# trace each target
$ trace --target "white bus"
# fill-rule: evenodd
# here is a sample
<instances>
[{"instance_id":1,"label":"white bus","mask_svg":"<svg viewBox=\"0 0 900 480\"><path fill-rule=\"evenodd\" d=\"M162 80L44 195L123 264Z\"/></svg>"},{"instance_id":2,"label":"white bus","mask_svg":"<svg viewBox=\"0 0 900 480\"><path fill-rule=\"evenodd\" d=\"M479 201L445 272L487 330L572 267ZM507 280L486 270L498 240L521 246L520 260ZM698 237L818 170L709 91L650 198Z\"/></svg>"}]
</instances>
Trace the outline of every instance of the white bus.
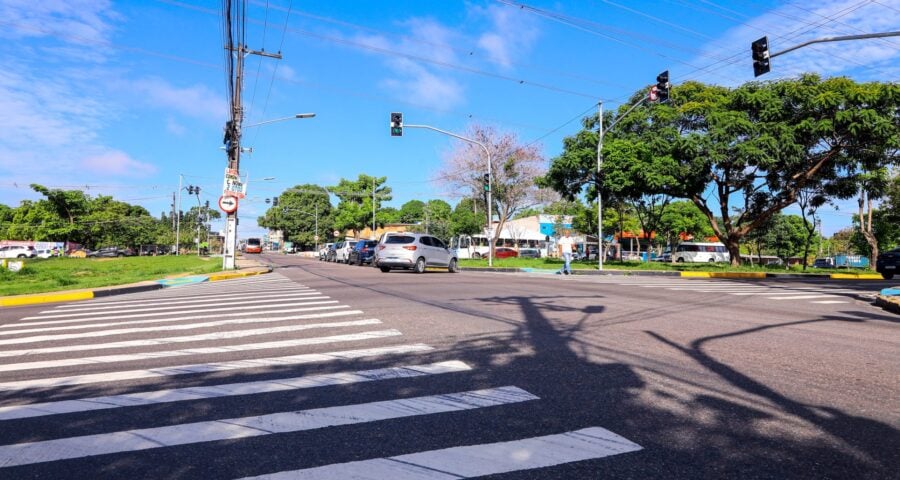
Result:
<instances>
[{"instance_id":1,"label":"white bus","mask_svg":"<svg viewBox=\"0 0 900 480\"><path fill-rule=\"evenodd\" d=\"M487 258L489 253L489 242L486 235L477 235L458 235L451 238L449 244L451 249L457 250L457 259L476 259ZM495 247L509 247L517 249L524 248L532 248L541 250L541 256L546 256L545 240L502 237L495 239Z\"/></svg>"},{"instance_id":2,"label":"white bus","mask_svg":"<svg viewBox=\"0 0 900 480\"><path fill-rule=\"evenodd\" d=\"M694 262L698 263L721 262L730 262L730 255L726 247L721 243L682 242L675 248L674 253L667 247L660 258L663 261L670 261L674 257L674 262Z\"/></svg>"}]
</instances>

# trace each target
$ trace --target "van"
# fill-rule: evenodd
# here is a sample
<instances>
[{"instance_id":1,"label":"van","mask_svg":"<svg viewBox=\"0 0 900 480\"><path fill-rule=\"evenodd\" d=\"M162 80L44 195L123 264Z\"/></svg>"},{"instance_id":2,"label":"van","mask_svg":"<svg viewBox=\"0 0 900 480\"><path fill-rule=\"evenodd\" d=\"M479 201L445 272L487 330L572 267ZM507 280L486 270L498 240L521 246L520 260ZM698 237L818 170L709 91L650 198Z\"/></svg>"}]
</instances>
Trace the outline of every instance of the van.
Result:
<instances>
[{"instance_id":1,"label":"van","mask_svg":"<svg viewBox=\"0 0 900 480\"><path fill-rule=\"evenodd\" d=\"M705 263L726 262L730 262L730 255L723 243L681 242L672 253L668 247L664 252L662 258L670 261L673 257L675 262L681 263L685 262L698 263Z\"/></svg>"}]
</instances>

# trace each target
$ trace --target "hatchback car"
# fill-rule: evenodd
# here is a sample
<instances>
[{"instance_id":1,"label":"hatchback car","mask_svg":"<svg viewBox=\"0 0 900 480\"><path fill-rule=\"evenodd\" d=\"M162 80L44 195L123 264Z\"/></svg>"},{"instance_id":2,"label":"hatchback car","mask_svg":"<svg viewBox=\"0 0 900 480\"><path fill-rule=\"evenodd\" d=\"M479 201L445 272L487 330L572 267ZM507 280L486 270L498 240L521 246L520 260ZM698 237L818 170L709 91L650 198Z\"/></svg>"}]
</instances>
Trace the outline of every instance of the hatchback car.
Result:
<instances>
[{"instance_id":1,"label":"hatchback car","mask_svg":"<svg viewBox=\"0 0 900 480\"><path fill-rule=\"evenodd\" d=\"M377 255L373 261L374 265L386 273L395 268L412 270L416 273L423 273L427 267L445 267L452 273L458 272L458 265L455 251L448 248L440 239L426 234L414 233L384 235L377 247Z\"/></svg>"},{"instance_id":2,"label":"hatchback car","mask_svg":"<svg viewBox=\"0 0 900 480\"><path fill-rule=\"evenodd\" d=\"M506 258L518 257L519 255L517 251L511 248L507 247L496 247L494 253L494 257L499 259Z\"/></svg>"},{"instance_id":3,"label":"hatchback car","mask_svg":"<svg viewBox=\"0 0 900 480\"><path fill-rule=\"evenodd\" d=\"M518 253L519 258L541 258L541 251L536 248L521 248Z\"/></svg>"},{"instance_id":4,"label":"hatchback car","mask_svg":"<svg viewBox=\"0 0 900 480\"><path fill-rule=\"evenodd\" d=\"M881 274L884 279L892 279L899 269L900 271L900 247L887 251L879 254L876 261L876 271Z\"/></svg>"},{"instance_id":5,"label":"hatchback car","mask_svg":"<svg viewBox=\"0 0 900 480\"><path fill-rule=\"evenodd\" d=\"M33 246L14 246L6 246L0 247L0 258L34 258L37 254Z\"/></svg>"},{"instance_id":6,"label":"hatchback car","mask_svg":"<svg viewBox=\"0 0 900 480\"><path fill-rule=\"evenodd\" d=\"M371 262L378 242L374 240L365 240L357 242L349 254L348 263L351 264L361 265Z\"/></svg>"},{"instance_id":7,"label":"hatchback car","mask_svg":"<svg viewBox=\"0 0 900 480\"><path fill-rule=\"evenodd\" d=\"M334 262L349 263L349 255L353 248L357 242L355 241L345 241L339 243L335 248Z\"/></svg>"},{"instance_id":8,"label":"hatchback car","mask_svg":"<svg viewBox=\"0 0 900 480\"><path fill-rule=\"evenodd\" d=\"M133 256L134 252L130 248L110 247L106 247L93 251L89 252L86 256L92 258L103 258L118 257Z\"/></svg>"}]
</instances>

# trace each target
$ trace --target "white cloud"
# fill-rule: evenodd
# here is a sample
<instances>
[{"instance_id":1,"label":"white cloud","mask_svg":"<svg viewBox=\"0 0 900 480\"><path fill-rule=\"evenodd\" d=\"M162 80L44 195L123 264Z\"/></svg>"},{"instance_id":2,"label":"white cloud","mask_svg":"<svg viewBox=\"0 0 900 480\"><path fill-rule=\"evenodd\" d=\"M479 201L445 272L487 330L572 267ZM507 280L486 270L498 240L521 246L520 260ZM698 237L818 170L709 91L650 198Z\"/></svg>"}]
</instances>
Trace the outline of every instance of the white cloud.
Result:
<instances>
[{"instance_id":1,"label":"white cloud","mask_svg":"<svg viewBox=\"0 0 900 480\"><path fill-rule=\"evenodd\" d=\"M478 38L478 46L486 52L491 62L504 68L510 68L516 59L528 54L538 37L539 32L533 18L521 10L499 5L492 5L484 9L475 10L488 17L492 24L493 30L485 32Z\"/></svg>"},{"instance_id":2,"label":"white cloud","mask_svg":"<svg viewBox=\"0 0 900 480\"><path fill-rule=\"evenodd\" d=\"M0 32L0 37L11 38L40 37L63 34L69 42L77 44L93 44L105 42L114 29L111 21L122 19L112 10L110 1L104 0L1 0L0 5L0 18L18 27L13 29L3 28Z\"/></svg>"},{"instance_id":3,"label":"white cloud","mask_svg":"<svg viewBox=\"0 0 900 480\"><path fill-rule=\"evenodd\" d=\"M162 78L146 78L133 82L132 87L149 105L159 108L173 110L188 116L218 120L224 119L227 113L227 105L223 96L214 92L202 84L181 88L174 86Z\"/></svg>"},{"instance_id":4,"label":"white cloud","mask_svg":"<svg viewBox=\"0 0 900 480\"><path fill-rule=\"evenodd\" d=\"M769 40L770 52L774 53L809 40L826 37L893 31L900 23L900 0L883 0L862 5L856 0L824 0L813 3L782 6L730 30L720 38L706 46L703 53L715 57L728 57L733 54L737 56L727 62L715 66L708 71L679 76L673 74L673 80L680 82L688 78L702 81L736 85L753 79L749 47L751 42L765 35ZM794 76L801 73L812 72L827 76L846 75L862 81L875 80L896 81L900 74L900 38L888 38L837 42L811 45L771 59L772 71L760 80ZM688 63L699 65L714 63L707 57L699 57Z\"/></svg>"},{"instance_id":5,"label":"white cloud","mask_svg":"<svg viewBox=\"0 0 900 480\"><path fill-rule=\"evenodd\" d=\"M179 123L173 118L169 117L166 121L166 130L174 135L179 136L183 136L187 130L185 126Z\"/></svg>"},{"instance_id":6,"label":"white cloud","mask_svg":"<svg viewBox=\"0 0 900 480\"><path fill-rule=\"evenodd\" d=\"M153 164L143 163L132 158L124 152L116 150L111 150L92 155L85 158L80 162L83 167L92 172L109 176L121 176L140 177L156 173L156 168Z\"/></svg>"}]
</instances>

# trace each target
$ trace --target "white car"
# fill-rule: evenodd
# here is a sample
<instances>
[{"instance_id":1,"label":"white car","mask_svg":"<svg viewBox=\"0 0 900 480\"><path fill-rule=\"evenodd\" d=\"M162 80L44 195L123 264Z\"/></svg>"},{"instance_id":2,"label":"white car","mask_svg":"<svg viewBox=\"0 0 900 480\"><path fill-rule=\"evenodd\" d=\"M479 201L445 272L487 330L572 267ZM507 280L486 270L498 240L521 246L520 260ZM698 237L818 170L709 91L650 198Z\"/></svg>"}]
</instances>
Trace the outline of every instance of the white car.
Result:
<instances>
[{"instance_id":1,"label":"white car","mask_svg":"<svg viewBox=\"0 0 900 480\"><path fill-rule=\"evenodd\" d=\"M335 253L334 262L345 263L349 263L349 254L357 242L355 241L344 241L339 244L340 248L335 248Z\"/></svg>"},{"instance_id":2,"label":"white car","mask_svg":"<svg viewBox=\"0 0 900 480\"><path fill-rule=\"evenodd\" d=\"M0 248L0 258L34 258L37 254L33 246L4 246Z\"/></svg>"},{"instance_id":3,"label":"white car","mask_svg":"<svg viewBox=\"0 0 900 480\"><path fill-rule=\"evenodd\" d=\"M446 267L451 274L458 272L456 250L451 250L439 239L426 234L414 233L404 233L383 236L377 248L377 253L372 264L385 273L390 272L392 268L410 269L416 273L424 273L426 267Z\"/></svg>"},{"instance_id":4,"label":"white car","mask_svg":"<svg viewBox=\"0 0 900 480\"><path fill-rule=\"evenodd\" d=\"M38 249L40 250L36 250L36 254L37 258L47 259L52 257L55 256L53 251L49 249Z\"/></svg>"}]
</instances>

